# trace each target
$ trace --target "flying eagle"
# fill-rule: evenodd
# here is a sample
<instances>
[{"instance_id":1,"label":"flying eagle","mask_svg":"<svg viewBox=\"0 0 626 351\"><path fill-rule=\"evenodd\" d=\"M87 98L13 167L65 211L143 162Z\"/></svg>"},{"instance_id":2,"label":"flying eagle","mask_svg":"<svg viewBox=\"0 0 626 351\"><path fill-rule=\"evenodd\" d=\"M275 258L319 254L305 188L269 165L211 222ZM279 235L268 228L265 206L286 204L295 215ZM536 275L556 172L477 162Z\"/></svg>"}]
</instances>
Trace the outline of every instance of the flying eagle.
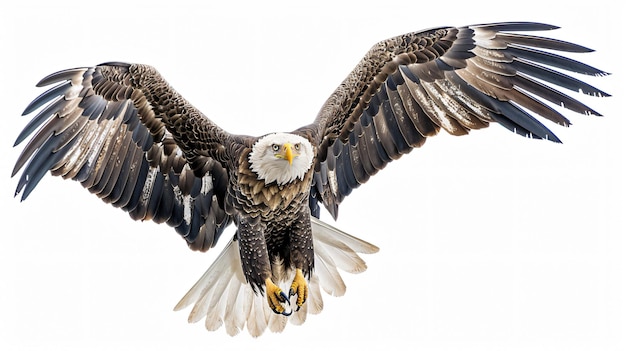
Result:
<instances>
[{"instance_id":1,"label":"flying eagle","mask_svg":"<svg viewBox=\"0 0 626 351\"><path fill-rule=\"evenodd\" d=\"M44 78L37 86L55 85L28 104L23 115L39 111L18 136L15 145L29 139L16 163L12 176L23 169L15 192L25 200L46 173L76 180L104 201L127 211L134 220L150 220L172 226L193 250L205 251L215 246L225 228L233 222L237 230L214 263L176 306L176 310L193 304L189 322L205 319L206 328L213 331L223 325L230 335L246 328L257 337L266 329L281 331L288 320L301 324L309 313L317 313L322 309L321 289L336 296L346 290L338 269L357 274L367 268L359 253L376 253L377 247L320 221L320 203L336 218L341 200L392 161L418 147L441 129L456 136L497 123L522 136L560 142L534 115L566 127L571 123L550 104L588 115L600 114L564 93L561 88L601 97L608 94L564 73L568 71L588 75L601 76L607 73L554 52L591 52L587 48L568 42L522 33L558 28L540 23L516 22L438 28L401 35L375 44L327 100L312 123L290 132L274 132L260 136L234 135L222 129L177 93L152 66L114 62L60 71Z\"/></svg>"}]
</instances>

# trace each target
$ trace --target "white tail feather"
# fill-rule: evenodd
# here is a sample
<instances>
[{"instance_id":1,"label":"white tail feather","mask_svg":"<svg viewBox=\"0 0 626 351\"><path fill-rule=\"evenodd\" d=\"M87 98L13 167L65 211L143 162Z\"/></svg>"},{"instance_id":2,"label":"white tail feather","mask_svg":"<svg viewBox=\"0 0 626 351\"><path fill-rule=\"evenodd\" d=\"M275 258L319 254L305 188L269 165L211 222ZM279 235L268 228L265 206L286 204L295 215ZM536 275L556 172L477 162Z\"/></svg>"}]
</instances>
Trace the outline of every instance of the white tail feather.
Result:
<instances>
[{"instance_id":1,"label":"white tail feather","mask_svg":"<svg viewBox=\"0 0 626 351\"><path fill-rule=\"evenodd\" d=\"M320 241L334 247L342 247L346 246L356 253L372 254L379 251L378 247L370 243L353 236L314 217L311 217L311 221L313 233L313 236L316 242Z\"/></svg>"},{"instance_id":2,"label":"white tail feather","mask_svg":"<svg viewBox=\"0 0 626 351\"><path fill-rule=\"evenodd\" d=\"M346 286L337 268L333 259L328 252L326 247L322 245L315 245L315 273L319 276L320 284L323 288L325 292L333 296L343 296L346 290Z\"/></svg>"},{"instance_id":3,"label":"white tail feather","mask_svg":"<svg viewBox=\"0 0 626 351\"><path fill-rule=\"evenodd\" d=\"M319 278L317 275L313 274L309 282L309 298L306 304L305 304L307 308L307 312L313 314L317 314L321 313L324 305L320 287ZM304 322L304 319L301 320Z\"/></svg>"},{"instance_id":4,"label":"white tail feather","mask_svg":"<svg viewBox=\"0 0 626 351\"><path fill-rule=\"evenodd\" d=\"M259 336L268 328L273 332L281 332L286 326L288 319L292 324L299 325L304 323L308 314L319 314L323 308L322 289L331 295L342 296L347 288L337 268L350 273L359 273L365 271L367 267L365 262L357 253L374 253L378 251L377 247L329 225L311 216L311 221L315 252L315 269L309 280L309 293L308 300L298 312L294 310L292 315L287 317L273 313L269 308L265 296L253 292L242 273L239 252L234 240L230 241L210 267L173 309L180 310L194 303L187 321L195 323L205 318L205 327L212 332L224 326L229 335L234 336L246 327L252 336ZM295 274L295 270L279 271L273 272L276 283L287 292ZM291 302L295 307L295 296Z\"/></svg>"}]
</instances>

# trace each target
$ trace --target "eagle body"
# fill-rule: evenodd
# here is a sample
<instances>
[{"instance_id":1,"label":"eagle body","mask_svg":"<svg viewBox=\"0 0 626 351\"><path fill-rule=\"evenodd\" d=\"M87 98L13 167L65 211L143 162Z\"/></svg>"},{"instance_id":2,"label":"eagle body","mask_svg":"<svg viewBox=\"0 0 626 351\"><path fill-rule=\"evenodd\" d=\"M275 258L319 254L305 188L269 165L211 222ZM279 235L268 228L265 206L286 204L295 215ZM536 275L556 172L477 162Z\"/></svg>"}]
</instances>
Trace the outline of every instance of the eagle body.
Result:
<instances>
[{"instance_id":1,"label":"eagle body","mask_svg":"<svg viewBox=\"0 0 626 351\"><path fill-rule=\"evenodd\" d=\"M30 102L23 114L37 113L18 136L15 145L28 141L16 163L13 175L21 171L16 191L25 200L46 173L77 181L104 201L127 212L134 220L150 220L171 225L193 250L205 251L215 246L226 228L234 223L236 230L216 260L174 308L178 310L192 305L189 322L204 320L208 331L224 327L231 336L246 328L255 337L267 330L282 331L288 321L301 325L309 314L319 313L323 307L321 291L340 296L346 289L339 270L357 274L367 268L359 253L375 253L379 248L319 220L321 203L335 219L343 199L391 162L420 146L443 130L455 137L496 124L525 137L561 142L538 118L567 127L571 123L555 106L586 115L601 115L565 92L569 91L596 96L610 95L569 74L602 76L608 73L560 54L591 52L584 46L532 34L537 31L554 30L555 26L529 22L508 22L455 27L443 27L401 35L375 43L326 101L312 122L290 132L275 132L256 137L228 133L188 102L150 65L115 62L63 70L43 78L37 86L54 86Z\"/></svg>"},{"instance_id":2,"label":"eagle body","mask_svg":"<svg viewBox=\"0 0 626 351\"><path fill-rule=\"evenodd\" d=\"M238 158L237 174L232 177L231 190L226 202L226 212L234 218L238 229L237 233L243 269L247 280L254 288L262 291L265 279L272 275L270 263L283 265L284 271L293 266L302 269L308 277L314 265L309 203L309 194L313 172L309 164L303 179L296 178L282 185L275 181L268 184L253 171L249 160L252 149L248 149Z\"/></svg>"}]
</instances>

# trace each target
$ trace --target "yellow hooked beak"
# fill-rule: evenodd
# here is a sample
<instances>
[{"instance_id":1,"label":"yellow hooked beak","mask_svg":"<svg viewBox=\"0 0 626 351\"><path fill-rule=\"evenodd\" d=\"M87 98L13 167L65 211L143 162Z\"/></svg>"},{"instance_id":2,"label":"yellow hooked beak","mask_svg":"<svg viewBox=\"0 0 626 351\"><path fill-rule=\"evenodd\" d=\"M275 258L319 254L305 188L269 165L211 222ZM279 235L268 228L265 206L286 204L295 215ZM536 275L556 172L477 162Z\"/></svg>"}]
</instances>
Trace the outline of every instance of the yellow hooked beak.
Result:
<instances>
[{"instance_id":1,"label":"yellow hooked beak","mask_svg":"<svg viewBox=\"0 0 626 351\"><path fill-rule=\"evenodd\" d=\"M289 143L285 143L279 148L278 146L274 146L275 150L275 157L278 158L283 159L288 161L290 166L292 165L293 159L299 155L293 144Z\"/></svg>"},{"instance_id":2,"label":"yellow hooked beak","mask_svg":"<svg viewBox=\"0 0 626 351\"><path fill-rule=\"evenodd\" d=\"M292 165L293 157L294 156L293 151L293 145L289 143L285 143L283 146L283 158L287 160L289 163L289 165Z\"/></svg>"}]
</instances>

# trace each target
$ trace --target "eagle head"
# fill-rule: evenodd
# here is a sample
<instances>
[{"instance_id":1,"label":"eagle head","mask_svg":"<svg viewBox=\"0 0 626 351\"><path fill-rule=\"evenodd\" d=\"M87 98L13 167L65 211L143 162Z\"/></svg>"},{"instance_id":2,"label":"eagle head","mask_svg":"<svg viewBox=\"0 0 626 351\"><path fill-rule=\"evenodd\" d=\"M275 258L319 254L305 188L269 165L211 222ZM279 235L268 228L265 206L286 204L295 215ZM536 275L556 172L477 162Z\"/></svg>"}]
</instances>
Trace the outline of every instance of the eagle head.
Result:
<instances>
[{"instance_id":1,"label":"eagle head","mask_svg":"<svg viewBox=\"0 0 626 351\"><path fill-rule=\"evenodd\" d=\"M280 185L285 184L297 179L302 180L312 164L314 154L312 145L308 140L298 135L286 133L272 133L259 138L253 146L249 156L250 168L257 175L258 179L262 180L267 184L274 182Z\"/></svg>"}]
</instances>

